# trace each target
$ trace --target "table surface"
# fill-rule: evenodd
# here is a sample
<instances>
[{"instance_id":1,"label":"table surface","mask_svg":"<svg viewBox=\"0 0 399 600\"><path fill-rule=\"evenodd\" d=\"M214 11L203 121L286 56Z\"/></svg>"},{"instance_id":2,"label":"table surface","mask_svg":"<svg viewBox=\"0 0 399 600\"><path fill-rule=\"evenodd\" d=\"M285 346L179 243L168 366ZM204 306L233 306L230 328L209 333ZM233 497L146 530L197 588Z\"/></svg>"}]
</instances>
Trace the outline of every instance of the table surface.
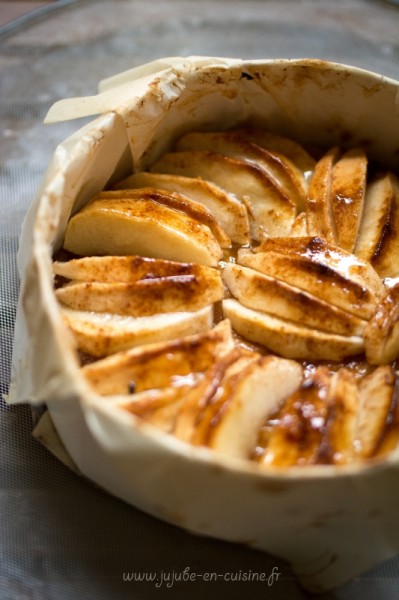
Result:
<instances>
[{"instance_id":1,"label":"table surface","mask_svg":"<svg viewBox=\"0 0 399 600\"><path fill-rule=\"evenodd\" d=\"M99 79L163 56L196 54L248 58L317 57L359 66L399 79L399 7L387 2L367 0L331 2L327 0L228 1L222 0L114 0L60 0L47 9L0 29L0 160L1 170L0 237L1 393L7 393L18 282L15 260L21 223L56 145L78 127L74 122L45 127L41 124L50 105L60 98L95 93ZM29 407L10 407L3 403L0 407L0 596L2 600L136 599L165 598L240 598L301 599L307 597L297 584L288 566L271 556L236 545L195 536L157 520L113 498L68 470L31 437L32 421ZM399 557L383 563L323 598L329 599L396 600L399 594ZM152 582L123 582L123 573L181 574L186 568L198 575L195 582L157 585ZM247 571L270 574L274 566L282 575L272 587L258 581L251 584L225 581ZM212 572L219 574L218 582L204 582L201 575Z\"/></svg>"}]
</instances>

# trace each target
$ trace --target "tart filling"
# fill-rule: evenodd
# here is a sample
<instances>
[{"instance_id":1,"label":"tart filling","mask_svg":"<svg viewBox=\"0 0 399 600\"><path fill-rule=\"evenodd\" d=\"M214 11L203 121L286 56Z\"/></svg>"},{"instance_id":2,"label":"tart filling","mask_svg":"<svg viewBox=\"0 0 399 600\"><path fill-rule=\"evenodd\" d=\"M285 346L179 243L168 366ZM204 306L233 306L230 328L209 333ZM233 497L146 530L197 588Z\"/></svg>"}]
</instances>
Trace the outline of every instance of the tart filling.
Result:
<instances>
[{"instance_id":1,"label":"tart filling","mask_svg":"<svg viewBox=\"0 0 399 600\"><path fill-rule=\"evenodd\" d=\"M399 330L397 326L398 224L399 182L395 175L370 164L363 148L308 150L297 142L265 131L243 129L226 132L189 132L179 139L173 149L160 157L147 172L134 173L98 195L68 221L62 254L54 260L55 290L65 323L72 332L81 362L81 372L95 392L122 410L126 410L186 442L255 462L262 468L327 464L340 465L383 457L396 446L399 434L398 379L395 362L399 354Z\"/></svg>"}]
</instances>

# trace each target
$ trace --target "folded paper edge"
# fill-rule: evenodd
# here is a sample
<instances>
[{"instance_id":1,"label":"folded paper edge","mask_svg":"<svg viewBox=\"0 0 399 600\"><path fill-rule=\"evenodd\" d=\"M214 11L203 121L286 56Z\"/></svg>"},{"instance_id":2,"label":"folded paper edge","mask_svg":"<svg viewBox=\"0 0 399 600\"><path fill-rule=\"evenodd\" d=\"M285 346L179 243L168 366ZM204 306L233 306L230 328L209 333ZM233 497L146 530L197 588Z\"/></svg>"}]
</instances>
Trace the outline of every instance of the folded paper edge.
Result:
<instances>
[{"instance_id":1,"label":"folded paper edge","mask_svg":"<svg viewBox=\"0 0 399 600\"><path fill-rule=\"evenodd\" d=\"M48 410L46 410L39 419L32 432L32 436L37 440L59 460L66 466L77 474L82 475L67 451L54 425Z\"/></svg>"},{"instance_id":2,"label":"folded paper edge","mask_svg":"<svg viewBox=\"0 0 399 600\"><path fill-rule=\"evenodd\" d=\"M169 72L174 72L184 75L194 70L212 66L225 67L242 64L240 59L231 59L215 58L204 56L192 56L187 58L181 57L172 57L156 60L146 64L120 73L111 77L102 80L99 84L99 93L95 95L63 99L58 101L51 106L44 120L45 125L94 115L115 110L127 100L133 97L142 95L142 89Z\"/></svg>"}]
</instances>

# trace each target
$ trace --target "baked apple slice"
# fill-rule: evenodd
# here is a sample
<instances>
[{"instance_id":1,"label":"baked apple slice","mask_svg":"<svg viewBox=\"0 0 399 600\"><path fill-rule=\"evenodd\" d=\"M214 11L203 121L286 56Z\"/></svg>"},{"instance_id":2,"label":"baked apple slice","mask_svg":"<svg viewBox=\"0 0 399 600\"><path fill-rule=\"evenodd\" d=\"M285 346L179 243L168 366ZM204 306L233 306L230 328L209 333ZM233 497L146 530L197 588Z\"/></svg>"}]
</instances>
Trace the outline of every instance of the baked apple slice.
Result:
<instances>
[{"instance_id":1,"label":"baked apple slice","mask_svg":"<svg viewBox=\"0 0 399 600\"><path fill-rule=\"evenodd\" d=\"M266 236L288 234L291 229L296 213L295 205L288 196L262 168L251 162L230 157L214 152L206 151L168 152L154 164L150 171L196 177L200 177L218 185L228 192L236 195L246 206L250 215L252 237L259 240Z\"/></svg>"},{"instance_id":2,"label":"baked apple slice","mask_svg":"<svg viewBox=\"0 0 399 600\"><path fill-rule=\"evenodd\" d=\"M206 206L220 226L234 243L243 245L249 242L250 231L247 211L244 205L232 194L228 193L218 186L198 177L189 177L160 173L140 172L127 177L116 186L117 189L130 188L140 188L151 187L178 193Z\"/></svg>"},{"instance_id":3,"label":"baked apple slice","mask_svg":"<svg viewBox=\"0 0 399 600\"><path fill-rule=\"evenodd\" d=\"M276 407L275 411L267 418L259 432L257 452L259 465L266 467L281 467L313 465L323 461L320 455L328 416L327 398L331 384L331 374L326 367L322 366L316 368L312 374L304 379L302 383L285 401L281 407Z\"/></svg>"},{"instance_id":4,"label":"baked apple slice","mask_svg":"<svg viewBox=\"0 0 399 600\"><path fill-rule=\"evenodd\" d=\"M378 256L379 246L384 235L385 227L389 224L391 207L393 196L393 191L390 174L381 174L374 178L369 184L366 191L365 201L363 215L358 234L355 247L354 252L360 259L370 262Z\"/></svg>"},{"instance_id":5,"label":"baked apple slice","mask_svg":"<svg viewBox=\"0 0 399 600\"><path fill-rule=\"evenodd\" d=\"M281 356L287 358L314 360L327 360L340 361L348 357L362 353L364 349L364 342L361 336L344 336L317 330L307 327L245 307L236 300L232 299L227 299L222 302L224 316L230 319L233 329L244 338L253 342L258 343Z\"/></svg>"},{"instance_id":6,"label":"baked apple slice","mask_svg":"<svg viewBox=\"0 0 399 600\"><path fill-rule=\"evenodd\" d=\"M243 369L234 375L234 379L227 384L227 394L218 401L218 409L209 423L205 438L207 446L215 450L234 457L246 459L250 457L254 450L259 429L267 417L290 395L300 386L302 379L302 368L299 363L272 356L266 356L251 362Z\"/></svg>"},{"instance_id":7,"label":"baked apple slice","mask_svg":"<svg viewBox=\"0 0 399 600\"><path fill-rule=\"evenodd\" d=\"M369 363L374 365L391 363L399 357L399 284L388 289L385 298L378 304L374 313L368 323L364 331L365 349L366 357Z\"/></svg>"},{"instance_id":8,"label":"baked apple slice","mask_svg":"<svg viewBox=\"0 0 399 600\"><path fill-rule=\"evenodd\" d=\"M210 151L252 162L265 170L296 205L298 211L303 210L305 205L306 189L305 179L302 173L288 160L284 156L266 149L249 140L239 132L231 131L227 132L190 132L179 139L176 145L176 151Z\"/></svg>"},{"instance_id":9,"label":"baked apple slice","mask_svg":"<svg viewBox=\"0 0 399 600\"><path fill-rule=\"evenodd\" d=\"M333 168L331 188L331 199L337 238L337 244L343 249L349 252L353 251L363 213L367 174L367 157L363 149L359 148L353 148L345 153L336 163Z\"/></svg>"},{"instance_id":10,"label":"baked apple slice","mask_svg":"<svg viewBox=\"0 0 399 600\"><path fill-rule=\"evenodd\" d=\"M261 311L309 327L342 335L362 335L366 325L365 321L325 301L320 299L304 290L271 276L266 275L252 269L235 264L227 264L222 273L223 279L233 297L246 307Z\"/></svg>"},{"instance_id":11,"label":"baked apple slice","mask_svg":"<svg viewBox=\"0 0 399 600\"><path fill-rule=\"evenodd\" d=\"M231 351L222 356L218 356L208 370L204 372L204 376L201 382L187 393L185 401L179 409L177 416L173 433L178 438L189 443L200 445L204 445L204 439L203 432L212 418L218 402L230 377L239 372L259 357L258 353L239 347L234 347Z\"/></svg>"},{"instance_id":12,"label":"baked apple slice","mask_svg":"<svg viewBox=\"0 0 399 600\"><path fill-rule=\"evenodd\" d=\"M186 214L195 220L209 228L215 238L222 248L229 248L231 245L231 240L217 222L207 207L202 204L175 192L170 192L150 187L136 189L123 189L116 191L109 191L101 192L98 196L99 199L108 199L112 200L122 198L126 198L130 200L149 200L171 208Z\"/></svg>"},{"instance_id":13,"label":"baked apple slice","mask_svg":"<svg viewBox=\"0 0 399 600\"><path fill-rule=\"evenodd\" d=\"M137 317L123 316L107 313L98 313L86 311L81 311L65 307L61 309L63 320L72 332L78 349L95 357L101 357L136 346L159 341L163 341L203 332L211 328L213 323L213 306L208 306L195 312L181 312L160 314L147 317Z\"/></svg>"},{"instance_id":14,"label":"baked apple slice","mask_svg":"<svg viewBox=\"0 0 399 600\"><path fill-rule=\"evenodd\" d=\"M308 258L281 254L273 251L255 254L245 250L239 253L237 261L240 265L248 267L302 289L326 302L352 314L357 317L368 320L374 312L376 304L375 298L365 287L342 275L326 265L315 263Z\"/></svg>"},{"instance_id":15,"label":"baked apple slice","mask_svg":"<svg viewBox=\"0 0 399 600\"><path fill-rule=\"evenodd\" d=\"M53 264L53 269L55 274L67 279L78 281L97 282L109 283L113 282L134 283L141 280L179 276L186 276L191 275L205 279L213 269L203 265L192 263L177 262L161 259L138 256L89 256L62 262L57 260Z\"/></svg>"},{"instance_id":16,"label":"baked apple slice","mask_svg":"<svg viewBox=\"0 0 399 600\"><path fill-rule=\"evenodd\" d=\"M141 392L150 389L164 388L173 386L180 387L188 383L195 384L195 374L205 371L211 367L217 358L223 356L232 350L234 343L230 324L228 320L223 320L211 330L198 334L164 342L150 344L120 352L81 367L81 372L95 392L101 395L120 395Z\"/></svg>"},{"instance_id":17,"label":"baked apple slice","mask_svg":"<svg viewBox=\"0 0 399 600\"><path fill-rule=\"evenodd\" d=\"M349 370L341 367L337 372L332 375L331 381L328 393L327 400L328 416L318 458L318 462L324 462L328 464L347 464L353 462L357 456L357 447L356 436L357 418L359 407L359 391L355 375Z\"/></svg>"},{"instance_id":18,"label":"baked apple slice","mask_svg":"<svg viewBox=\"0 0 399 600\"><path fill-rule=\"evenodd\" d=\"M336 245L327 243L323 238L309 236L307 237L291 237L283 238L279 237L266 239L258 246L254 248L254 252L264 252L271 250L279 253L300 256L307 258L315 264L325 265L338 273L343 277L349 278L367 289L378 299L385 295L385 288L379 276L375 270L367 261L363 261L353 254L346 251Z\"/></svg>"},{"instance_id":19,"label":"baked apple slice","mask_svg":"<svg viewBox=\"0 0 399 600\"><path fill-rule=\"evenodd\" d=\"M223 255L223 251L208 226L182 212L161 204L149 198L142 199L112 198L96 198L72 217L68 223L63 248L81 256L96 255L140 255L177 261L194 262L210 266L216 266Z\"/></svg>"},{"instance_id":20,"label":"baked apple slice","mask_svg":"<svg viewBox=\"0 0 399 600\"><path fill-rule=\"evenodd\" d=\"M313 171L315 166L315 160L302 145L294 140L260 128L246 128L237 130L243 137L270 151L275 152L286 157L308 178Z\"/></svg>"},{"instance_id":21,"label":"baked apple slice","mask_svg":"<svg viewBox=\"0 0 399 600\"><path fill-rule=\"evenodd\" d=\"M360 228L359 241L357 251L361 250L362 245L367 247L367 240L363 240L368 229L370 234L370 227L374 228L374 233L371 233L374 244L379 233L380 235L376 246L370 259L371 264L381 277L391 277L399 274L399 237L398 233L399 229L399 179L390 172L387 179L382 181L375 192L370 198L371 202L377 200L376 207L376 212L373 217L374 210L372 206L366 209L365 218ZM370 226L373 219L377 220ZM370 249L367 254L370 255Z\"/></svg>"},{"instance_id":22,"label":"baked apple slice","mask_svg":"<svg viewBox=\"0 0 399 600\"><path fill-rule=\"evenodd\" d=\"M200 394L203 388L204 373L233 348L234 344L229 322L223 321L211 331L195 336L191 336L165 343L153 344L119 353L82 368L82 372L91 386L96 392L108 396L107 401L115 402L121 408L169 433L173 432L181 405L187 402L188 398Z\"/></svg>"},{"instance_id":23,"label":"baked apple slice","mask_svg":"<svg viewBox=\"0 0 399 600\"><path fill-rule=\"evenodd\" d=\"M260 430L258 445L259 462L265 466L301 466L317 464L349 464L357 457L357 442L356 438L357 416L359 405L359 392L355 375L347 369L343 368L332 374L326 367L322 366L317 368L306 377L301 387L288 398L281 408L273 413Z\"/></svg>"},{"instance_id":24,"label":"baked apple slice","mask_svg":"<svg viewBox=\"0 0 399 600\"><path fill-rule=\"evenodd\" d=\"M391 365L378 366L371 374L363 378L359 385L360 402L356 430L356 441L358 449L358 455L359 459L370 458L378 454L385 433L386 427L389 423L388 419L390 410L397 394L397 378Z\"/></svg>"},{"instance_id":25,"label":"baked apple slice","mask_svg":"<svg viewBox=\"0 0 399 600\"><path fill-rule=\"evenodd\" d=\"M63 304L77 310L140 317L153 315L158 313L179 312L187 311L193 312L222 299L224 291L222 282L219 272L215 269L208 267L208 271L198 275L191 274L149 278L140 280L132 283L114 282L107 283L74 281L56 290L56 297Z\"/></svg>"},{"instance_id":26,"label":"baked apple slice","mask_svg":"<svg viewBox=\"0 0 399 600\"><path fill-rule=\"evenodd\" d=\"M318 236L325 239L329 243L336 243L337 237L332 205L331 191L333 168L338 156L338 148L334 147L329 150L316 164L309 185L306 207L307 233L311 236Z\"/></svg>"}]
</instances>

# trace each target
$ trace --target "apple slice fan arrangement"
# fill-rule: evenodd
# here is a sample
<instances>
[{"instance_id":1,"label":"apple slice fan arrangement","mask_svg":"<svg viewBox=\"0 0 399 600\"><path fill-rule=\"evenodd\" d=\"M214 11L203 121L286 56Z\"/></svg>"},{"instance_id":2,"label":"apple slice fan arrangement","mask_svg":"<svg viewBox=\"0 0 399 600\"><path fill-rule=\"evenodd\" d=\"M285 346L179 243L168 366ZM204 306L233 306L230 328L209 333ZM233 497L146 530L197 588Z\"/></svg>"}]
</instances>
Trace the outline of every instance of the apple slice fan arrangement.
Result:
<instances>
[{"instance_id":1,"label":"apple slice fan arrangement","mask_svg":"<svg viewBox=\"0 0 399 600\"><path fill-rule=\"evenodd\" d=\"M123 408L184 441L257 462L262 467L286 465L341 464L382 456L396 446L399 432L398 388L394 362L399 354L398 298L399 242L395 235L399 222L399 183L394 174L377 170L360 147L345 151L336 146L324 152L306 148L290 139L259 129L224 132L191 132L182 136L171 151L164 154L145 172L135 173L97 195L69 220L63 248L54 262L56 292L65 322L73 334L85 378L98 394L112 397Z\"/></svg>"}]
</instances>

